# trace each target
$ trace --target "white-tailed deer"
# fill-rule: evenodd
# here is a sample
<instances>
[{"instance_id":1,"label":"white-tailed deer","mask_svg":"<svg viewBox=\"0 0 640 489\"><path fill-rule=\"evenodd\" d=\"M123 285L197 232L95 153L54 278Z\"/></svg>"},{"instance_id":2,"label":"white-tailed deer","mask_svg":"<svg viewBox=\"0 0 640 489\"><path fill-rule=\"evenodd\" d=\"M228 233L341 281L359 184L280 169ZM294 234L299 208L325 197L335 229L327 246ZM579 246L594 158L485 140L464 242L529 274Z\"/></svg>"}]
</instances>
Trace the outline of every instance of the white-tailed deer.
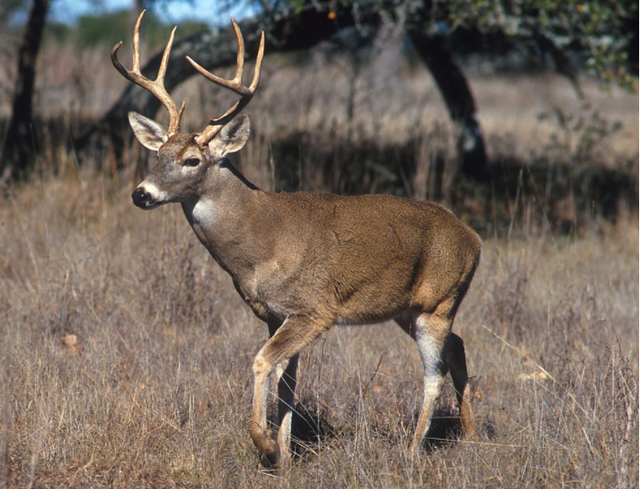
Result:
<instances>
[{"instance_id":1,"label":"white-tailed deer","mask_svg":"<svg viewBox=\"0 0 640 489\"><path fill-rule=\"evenodd\" d=\"M258 85L264 49L263 33L251 86L243 86L244 42L237 24L232 20L238 43L237 70L234 80L220 79L187 57L196 70L214 83L233 90L242 98L222 116L212 120L199 135L178 132L185 103L178 109L163 85L175 28L165 49L157 80L151 81L140 74L139 29L144 11L135 25L133 41L133 71L126 70L117 59L118 43L112 51L112 63L124 77L148 90L160 100L171 116L168 129L137 113L128 114L135 135L145 147L159 154L147 177L131 195L136 206L148 210L170 202L179 202L197 237L223 269L229 273L239 294L261 320L267 323L270 337L252 363L255 380L252 418L249 431L266 464L288 463L290 447L291 423L299 352L335 324L348 325L394 320L416 341L424 367L424 400L411 445L412 454L422 445L446 373L450 371L457 395L463 432L468 436L475 436L463 340L451 331L454 318L479 263L481 240L469 227L440 205L384 195L342 196L312 192L276 193L262 191L247 181L232 165L226 155L241 150L249 137L249 118L238 114L251 99ZM277 372L279 404L277 436L273 436L267 424L266 408L269 376Z\"/></svg>"}]
</instances>

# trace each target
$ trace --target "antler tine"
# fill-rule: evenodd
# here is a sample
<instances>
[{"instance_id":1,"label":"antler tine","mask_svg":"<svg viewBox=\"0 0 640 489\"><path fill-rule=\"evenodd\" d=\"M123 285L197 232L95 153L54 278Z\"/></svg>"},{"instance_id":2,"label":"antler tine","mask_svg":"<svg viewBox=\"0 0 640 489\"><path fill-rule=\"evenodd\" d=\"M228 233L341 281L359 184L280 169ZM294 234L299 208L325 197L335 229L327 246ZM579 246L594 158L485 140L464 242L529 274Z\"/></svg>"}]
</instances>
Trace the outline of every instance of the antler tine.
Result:
<instances>
[{"instance_id":1,"label":"antler tine","mask_svg":"<svg viewBox=\"0 0 640 489\"><path fill-rule=\"evenodd\" d=\"M195 69L207 79L216 84L233 91L241 96L240 100L236 103L220 117L212 119L202 133L196 137L196 141L199 145L204 146L221 130L224 125L244 109L254 95L260 80L262 62L263 60L265 39L264 32L261 33L260 43L255 66L253 79L249 87L244 86L242 82L244 66L245 50L244 40L238 25L233 18L231 20L236 36L238 47L236 72L234 78L230 80L219 77L211 73L188 56L186 58Z\"/></svg>"},{"instance_id":2,"label":"antler tine","mask_svg":"<svg viewBox=\"0 0 640 489\"><path fill-rule=\"evenodd\" d=\"M238 46L237 59L237 66L235 75L233 79L229 80L219 77L211 73L188 56L186 58L197 71L210 81L224 87L232 90L241 95L246 95L248 92L247 88L242 85L242 81L245 57L245 47L243 37L239 27L232 17L231 20L236 36Z\"/></svg>"},{"instance_id":3,"label":"antler tine","mask_svg":"<svg viewBox=\"0 0 640 489\"><path fill-rule=\"evenodd\" d=\"M140 14L136 22L134 27L133 42L133 64L132 69L135 73L139 73L141 68L140 56L139 39L139 33L142 20L146 12L146 9L143 9Z\"/></svg>"},{"instance_id":4,"label":"antler tine","mask_svg":"<svg viewBox=\"0 0 640 489\"><path fill-rule=\"evenodd\" d=\"M173 28L168 42L164 50L158 74L155 81L150 80L141 74L140 59L139 34L140 27L146 10L142 10L138 18L134 28L133 41L133 65L131 71L127 70L118 60L117 53L123 43L122 41L115 45L111 53L111 59L114 66L121 75L128 80L144 88L157 98L168 111L170 120L169 119L168 137L179 133L180 121L185 109L185 104L184 100L179 110L173 100L164 86L164 82L167 70L168 62L177 27Z\"/></svg>"}]
</instances>

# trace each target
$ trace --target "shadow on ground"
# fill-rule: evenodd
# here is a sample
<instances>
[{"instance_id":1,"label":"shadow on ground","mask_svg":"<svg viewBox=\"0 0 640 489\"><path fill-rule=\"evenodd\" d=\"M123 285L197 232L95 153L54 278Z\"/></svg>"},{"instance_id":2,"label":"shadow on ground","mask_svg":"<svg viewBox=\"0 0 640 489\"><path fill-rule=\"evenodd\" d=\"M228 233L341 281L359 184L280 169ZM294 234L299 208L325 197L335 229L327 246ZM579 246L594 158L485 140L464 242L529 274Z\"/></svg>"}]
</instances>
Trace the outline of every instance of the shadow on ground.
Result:
<instances>
[{"instance_id":1,"label":"shadow on ground","mask_svg":"<svg viewBox=\"0 0 640 489\"><path fill-rule=\"evenodd\" d=\"M332 439L338 436L349 436L348 432L341 434L328 422L324 413L310 403L296 403L292 423L292 450L296 458L303 459L314 453ZM423 447L427 455L435 450L447 447L462 440L462 429L460 419L457 412L454 408L439 408L434 414L430 428L423 442ZM496 435L496 426L492 420L477 420L480 438L494 439ZM386 438L391 438L391 434L377 433ZM413 421L413 426L417 425L417 415Z\"/></svg>"}]
</instances>

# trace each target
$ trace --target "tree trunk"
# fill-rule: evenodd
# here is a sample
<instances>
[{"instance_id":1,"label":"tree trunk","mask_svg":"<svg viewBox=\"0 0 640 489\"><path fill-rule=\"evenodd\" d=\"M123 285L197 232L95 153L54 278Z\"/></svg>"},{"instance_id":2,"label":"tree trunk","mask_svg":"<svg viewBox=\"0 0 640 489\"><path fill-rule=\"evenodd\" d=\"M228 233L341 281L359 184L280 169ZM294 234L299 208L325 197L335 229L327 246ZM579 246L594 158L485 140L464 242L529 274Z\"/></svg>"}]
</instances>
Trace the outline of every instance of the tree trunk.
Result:
<instances>
[{"instance_id":1,"label":"tree trunk","mask_svg":"<svg viewBox=\"0 0 640 489\"><path fill-rule=\"evenodd\" d=\"M35 79L36 60L40 45L45 24L46 14L51 0L34 0L28 21L25 29L23 42L19 50L17 76L12 106L12 115L6 132L2 155L0 159L0 178L5 182L24 177L35 163L36 151L35 140L32 123L33 109L32 103Z\"/></svg>"},{"instance_id":2,"label":"tree trunk","mask_svg":"<svg viewBox=\"0 0 640 489\"><path fill-rule=\"evenodd\" d=\"M408 34L414 46L432 74L448 109L454 128L457 150L461 171L465 176L481 180L488 176L488 161L482 131L477 119L475 101L463 72L453 59L453 54L447 46L443 36L431 36L418 29L409 29Z\"/></svg>"}]
</instances>

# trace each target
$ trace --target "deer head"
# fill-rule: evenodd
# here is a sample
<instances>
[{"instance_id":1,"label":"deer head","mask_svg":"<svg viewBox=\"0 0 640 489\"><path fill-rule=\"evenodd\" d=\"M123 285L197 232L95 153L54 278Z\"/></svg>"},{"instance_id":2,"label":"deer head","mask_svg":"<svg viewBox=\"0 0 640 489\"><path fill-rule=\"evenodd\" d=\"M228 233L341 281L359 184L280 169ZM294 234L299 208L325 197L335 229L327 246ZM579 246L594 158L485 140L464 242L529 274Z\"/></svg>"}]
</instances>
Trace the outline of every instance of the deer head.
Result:
<instances>
[{"instance_id":1,"label":"deer head","mask_svg":"<svg viewBox=\"0 0 640 489\"><path fill-rule=\"evenodd\" d=\"M240 99L222 115L212 119L200 134L186 134L180 132L180 122L185 109L185 102L178 108L164 86L164 81L176 29L172 30L169 40L164 50L157 78L152 81L141 74L140 63L139 30L145 12L143 9L135 25L133 40L133 70L127 70L118 59L117 54L122 42L115 45L111 53L112 64L126 79L144 88L158 98L169 114L169 124L168 128L136 112L129 112L128 118L135 135L142 145L157 153L157 161L147 177L132 194L135 205L148 210L170 202L186 202L197 196L208 168L223 161L228 154L239 151L247 141L250 130L249 116L239 114L250 101L259 85L264 48L264 33L262 33L252 81L248 88L243 83L245 49L243 37L237 23L232 19L238 47L236 76L230 81L214 75L187 56L189 63L207 79L240 95Z\"/></svg>"}]
</instances>

